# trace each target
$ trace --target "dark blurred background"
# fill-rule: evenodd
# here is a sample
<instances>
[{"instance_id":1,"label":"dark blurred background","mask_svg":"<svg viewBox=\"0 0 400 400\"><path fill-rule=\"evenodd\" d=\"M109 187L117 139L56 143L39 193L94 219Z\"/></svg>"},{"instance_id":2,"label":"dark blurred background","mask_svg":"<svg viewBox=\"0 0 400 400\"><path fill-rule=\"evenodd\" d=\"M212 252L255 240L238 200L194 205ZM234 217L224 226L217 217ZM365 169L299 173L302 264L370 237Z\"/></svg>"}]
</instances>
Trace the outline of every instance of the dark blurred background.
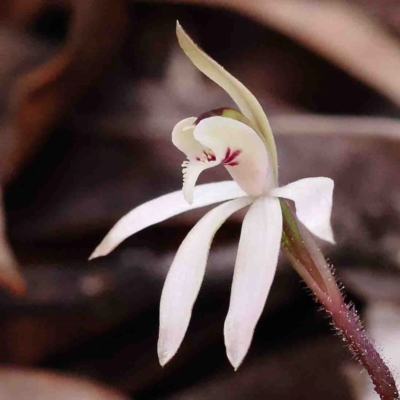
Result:
<instances>
[{"instance_id":1,"label":"dark blurred background","mask_svg":"<svg viewBox=\"0 0 400 400\"><path fill-rule=\"evenodd\" d=\"M0 230L0 280L6 285L0 294L0 400L85 399L162 399L175 400L230 399L376 399L364 374L300 279L283 258L248 356L235 374L225 356L222 331L227 308L241 218L236 215L218 232L212 248L207 272L186 338L176 357L164 369L159 366L156 353L159 301L163 282L175 252L187 232L204 210L189 213L148 229L132 237L109 256L89 263L86 258L114 223L129 210L147 200L181 187L181 153L170 143L170 133L177 120L223 106L234 106L224 92L205 78L188 61L176 44L175 24L178 19L200 46L253 91L266 111L277 139L281 184L309 176L329 176L335 180L333 223L337 246L320 245L335 267L338 279L344 283L347 301L354 303L368 329L396 373L400 367L400 203L400 121L400 2L388 0L232 0L182 1L74 0L2 0L0 4L0 182L4 197L3 216L6 220L7 236ZM228 178L223 168L203 173L202 182ZM28 285L25 295L15 296L6 289L20 290L19 270Z\"/></svg>"}]
</instances>

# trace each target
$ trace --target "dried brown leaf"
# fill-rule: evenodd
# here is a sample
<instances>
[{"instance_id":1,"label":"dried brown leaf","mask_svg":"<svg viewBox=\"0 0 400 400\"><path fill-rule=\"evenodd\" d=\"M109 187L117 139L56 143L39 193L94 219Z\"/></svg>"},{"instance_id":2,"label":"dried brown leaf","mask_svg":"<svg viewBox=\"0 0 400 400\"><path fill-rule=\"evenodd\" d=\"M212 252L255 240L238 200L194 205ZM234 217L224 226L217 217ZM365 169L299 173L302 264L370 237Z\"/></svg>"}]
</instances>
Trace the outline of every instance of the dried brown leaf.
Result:
<instances>
[{"instance_id":1,"label":"dried brown leaf","mask_svg":"<svg viewBox=\"0 0 400 400\"><path fill-rule=\"evenodd\" d=\"M396 105L400 106L400 63L399 40L390 34L387 29L375 19L367 15L361 8L348 3L333 0L327 1L292 0L279 1L263 0L244 1L240 0L170 0L170 2L191 3L221 7L237 11L263 23L284 34L322 56L362 82L369 86L388 98Z\"/></svg>"},{"instance_id":2,"label":"dried brown leaf","mask_svg":"<svg viewBox=\"0 0 400 400\"><path fill-rule=\"evenodd\" d=\"M119 0L112 2L105 0L92 0L81 2L77 1L72 4L72 21L67 41L58 54L46 63L23 76L17 81L13 96L14 100L13 124L14 134L14 146L5 164L5 175L3 179L7 182L38 149L45 136L68 111L75 102L101 74L111 61L114 54L119 49L127 29L127 13L125 0Z\"/></svg>"}]
</instances>

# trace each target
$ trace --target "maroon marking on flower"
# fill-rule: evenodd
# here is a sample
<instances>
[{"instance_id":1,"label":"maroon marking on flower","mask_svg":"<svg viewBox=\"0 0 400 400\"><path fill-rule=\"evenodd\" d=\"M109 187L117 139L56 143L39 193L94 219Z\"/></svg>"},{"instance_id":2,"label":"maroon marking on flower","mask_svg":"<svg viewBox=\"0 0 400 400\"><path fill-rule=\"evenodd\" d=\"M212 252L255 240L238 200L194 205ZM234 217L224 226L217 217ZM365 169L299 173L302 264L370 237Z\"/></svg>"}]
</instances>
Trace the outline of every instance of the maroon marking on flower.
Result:
<instances>
[{"instance_id":1,"label":"maroon marking on flower","mask_svg":"<svg viewBox=\"0 0 400 400\"><path fill-rule=\"evenodd\" d=\"M227 148L227 150L224 159L222 160L222 164L225 165L234 166L238 165L238 162L234 160L241 154L241 150L236 150L232 152L230 148Z\"/></svg>"},{"instance_id":2,"label":"maroon marking on flower","mask_svg":"<svg viewBox=\"0 0 400 400\"><path fill-rule=\"evenodd\" d=\"M212 153L207 153L206 151L202 152L204 153L207 159L207 161L215 161L216 159L215 155Z\"/></svg>"},{"instance_id":3,"label":"maroon marking on flower","mask_svg":"<svg viewBox=\"0 0 400 400\"><path fill-rule=\"evenodd\" d=\"M231 155L231 149L228 147L226 151L226 153L224 159L222 161L223 163L227 161Z\"/></svg>"}]
</instances>

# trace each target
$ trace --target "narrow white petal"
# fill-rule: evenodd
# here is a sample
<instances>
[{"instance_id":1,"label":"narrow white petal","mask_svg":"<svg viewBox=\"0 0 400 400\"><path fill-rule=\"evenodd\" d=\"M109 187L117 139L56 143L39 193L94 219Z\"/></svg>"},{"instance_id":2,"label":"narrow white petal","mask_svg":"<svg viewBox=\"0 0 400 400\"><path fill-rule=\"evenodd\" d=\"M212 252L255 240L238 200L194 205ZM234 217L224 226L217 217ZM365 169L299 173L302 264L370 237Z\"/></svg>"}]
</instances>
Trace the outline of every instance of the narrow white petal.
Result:
<instances>
[{"instance_id":1,"label":"narrow white petal","mask_svg":"<svg viewBox=\"0 0 400 400\"><path fill-rule=\"evenodd\" d=\"M274 187L274 177L269 155L262 141L255 131L247 125L239 121L232 119L219 116L214 116L202 120L196 127L194 131L194 138L204 146L211 149L216 158L216 160L225 165L228 171L242 189L250 195L257 196L267 192L272 187Z\"/></svg>"},{"instance_id":2,"label":"narrow white petal","mask_svg":"<svg viewBox=\"0 0 400 400\"><path fill-rule=\"evenodd\" d=\"M308 178L299 180L283 187L274 189L270 194L275 196L293 200L296 206L296 214L298 218L306 227L312 233L323 240L334 243L334 239L331 224L332 199L333 195L334 183L332 179L324 177L317 177L315 178Z\"/></svg>"},{"instance_id":3,"label":"narrow white petal","mask_svg":"<svg viewBox=\"0 0 400 400\"><path fill-rule=\"evenodd\" d=\"M234 181L224 181L210 184L200 185L195 188L195 197L194 202L191 206L185 201L181 190L156 198L137 207L121 218L106 236L93 253L90 258L91 259L108 254L127 238L132 235L143 229L184 212L230 199L247 196Z\"/></svg>"},{"instance_id":4,"label":"narrow white petal","mask_svg":"<svg viewBox=\"0 0 400 400\"><path fill-rule=\"evenodd\" d=\"M255 128L261 135L267 144L271 157L276 184L278 180L278 174L277 153L273 134L267 118L260 104L253 94L238 80L230 74L221 66L198 47L177 22L177 35L180 46L194 65L210 79L226 91L238 106L241 112L251 121Z\"/></svg>"},{"instance_id":5,"label":"narrow white petal","mask_svg":"<svg viewBox=\"0 0 400 400\"><path fill-rule=\"evenodd\" d=\"M282 215L279 200L272 197L258 199L250 208L244 220L239 245L233 280L229 310L224 327L225 342L228 358L236 370L243 360L249 348L253 335L255 327L260 317L266 301L276 270L282 232Z\"/></svg>"},{"instance_id":6,"label":"narrow white petal","mask_svg":"<svg viewBox=\"0 0 400 400\"><path fill-rule=\"evenodd\" d=\"M210 246L215 233L230 215L251 203L253 199L249 197L245 197L222 204L209 212L196 224L183 241L176 255L167 277L162 293L160 307L160 329L158 345L158 353L160 364L164 365L174 356L180 345L186 332L191 316L193 305L197 297L203 278L205 270Z\"/></svg>"}]
</instances>

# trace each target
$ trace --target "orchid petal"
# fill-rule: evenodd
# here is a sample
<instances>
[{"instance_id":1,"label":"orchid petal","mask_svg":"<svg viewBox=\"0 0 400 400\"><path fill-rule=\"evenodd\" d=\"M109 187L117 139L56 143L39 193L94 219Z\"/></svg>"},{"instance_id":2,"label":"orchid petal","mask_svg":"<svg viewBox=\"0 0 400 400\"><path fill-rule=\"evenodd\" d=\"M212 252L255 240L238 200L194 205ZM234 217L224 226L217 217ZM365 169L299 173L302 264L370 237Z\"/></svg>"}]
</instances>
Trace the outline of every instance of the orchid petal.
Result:
<instances>
[{"instance_id":1,"label":"orchid petal","mask_svg":"<svg viewBox=\"0 0 400 400\"><path fill-rule=\"evenodd\" d=\"M242 122L232 119L218 116L214 116L202 120L196 127L194 131L194 138L204 146L212 151L215 157L218 162L224 164L228 171L241 188L250 195L257 196L267 192L270 188L274 186L274 178L268 153L260 138L252 128Z\"/></svg>"},{"instance_id":2,"label":"orchid petal","mask_svg":"<svg viewBox=\"0 0 400 400\"><path fill-rule=\"evenodd\" d=\"M323 177L316 177L314 178L308 178L299 180L283 187L272 190L271 195L288 199L294 201L296 206L296 214L300 222L302 222L308 230L316 236L328 242L335 243L331 223L332 200L334 185L333 179Z\"/></svg>"},{"instance_id":3,"label":"orchid petal","mask_svg":"<svg viewBox=\"0 0 400 400\"><path fill-rule=\"evenodd\" d=\"M176 30L179 43L182 49L194 65L210 79L226 91L237 105L242 113L250 120L265 142L270 153L273 170L276 184L278 180L278 174L277 151L272 131L267 118L260 104L253 94L238 80L229 73L195 44L178 22Z\"/></svg>"},{"instance_id":4,"label":"orchid petal","mask_svg":"<svg viewBox=\"0 0 400 400\"><path fill-rule=\"evenodd\" d=\"M193 305L197 297L204 275L210 246L215 233L230 215L251 203L253 199L249 197L245 197L222 204L209 212L196 224L183 241L176 255L167 277L162 293L160 307L160 329L158 345L158 352L160 364L165 365L175 354L184 338L191 316Z\"/></svg>"},{"instance_id":5,"label":"orchid petal","mask_svg":"<svg viewBox=\"0 0 400 400\"><path fill-rule=\"evenodd\" d=\"M227 355L233 367L237 369L243 360L249 348L253 335L255 327L260 317L266 301L276 270L282 232L282 215L279 200L272 197L264 197L256 200L247 213L243 223L234 273L229 310L225 323L224 332Z\"/></svg>"},{"instance_id":6,"label":"orchid petal","mask_svg":"<svg viewBox=\"0 0 400 400\"><path fill-rule=\"evenodd\" d=\"M196 117L191 117L183 120L177 123L174 128L172 134L172 140L173 144L189 158L201 157L206 149L194 138L193 133L195 126Z\"/></svg>"},{"instance_id":7,"label":"orchid petal","mask_svg":"<svg viewBox=\"0 0 400 400\"><path fill-rule=\"evenodd\" d=\"M90 258L91 259L108 254L127 238L141 230L179 214L191 210L230 199L247 196L238 186L234 181L226 181L200 185L195 188L195 200L192 206L187 204L182 195L181 190L157 198L143 204L135 208L119 220L106 236L93 253Z\"/></svg>"}]
</instances>

